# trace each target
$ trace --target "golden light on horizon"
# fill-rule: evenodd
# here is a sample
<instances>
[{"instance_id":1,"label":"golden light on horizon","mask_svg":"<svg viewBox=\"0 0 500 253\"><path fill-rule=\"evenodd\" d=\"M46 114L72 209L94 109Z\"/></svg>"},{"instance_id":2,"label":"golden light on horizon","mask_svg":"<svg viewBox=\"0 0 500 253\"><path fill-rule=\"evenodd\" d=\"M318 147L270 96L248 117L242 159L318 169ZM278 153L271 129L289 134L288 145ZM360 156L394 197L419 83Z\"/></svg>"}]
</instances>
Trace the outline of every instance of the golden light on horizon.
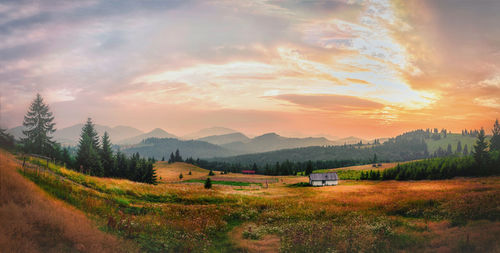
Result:
<instances>
[{"instance_id":1,"label":"golden light on horizon","mask_svg":"<svg viewBox=\"0 0 500 253\"><path fill-rule=\"evenodd\" d=\"M455 130L480 127L500 115L500 47L497 42L500 37L496 27L500 20L489 13L496 7L465 2L450 6L442 2L373 0L369 1L338 1L307 6L291 2L203 1L184 4L159 3L134 9L129 6L116 6L121 12L103 13L88 11L100 7L101 2L66 3L55 9L45 5L14 15L12 10L26 10L27 5L1 4L0 12L10 14L1 19L0 71L2 127L12 127L20 124L26 106L35 92L41 92L54 109L59 125L63 127L79 122L91 115L104 124L115 125L130 124L143 129L159 127L175 132L185 132L215 125L222 125L255 134L274 131L284 134L313 135L323 133L344 136L356 135L366 137L389 136L417 128L437 127ZM60 17L32 23L29 19L46 13L58 13ZM70 14L79 16L78 21L64 18ZM156 117L160 112L170 112L168 117ZM197 115L198 119L188 119L184 114ZM302 121L308 121L310 127L304 128Z\"/></svg>"}]
</instances>

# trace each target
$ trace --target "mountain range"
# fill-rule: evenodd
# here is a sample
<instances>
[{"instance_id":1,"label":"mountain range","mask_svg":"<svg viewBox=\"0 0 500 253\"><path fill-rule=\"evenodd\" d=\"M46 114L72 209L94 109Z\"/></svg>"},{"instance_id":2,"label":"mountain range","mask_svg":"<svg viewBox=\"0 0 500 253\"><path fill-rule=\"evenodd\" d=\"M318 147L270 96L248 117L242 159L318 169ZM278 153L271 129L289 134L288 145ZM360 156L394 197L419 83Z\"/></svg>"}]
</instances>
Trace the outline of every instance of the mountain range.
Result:
<instances>
[{"instance_id":1,"label":"mountain range","mask_svg":"<svg viewBox=\"0 0 500 253\"><path fill-rule=\"evenodd\" d=\"M227 134L236 133L237 131L235 130L223 127L212 127L208 128L205 128L195 132L183 136L179 139L190 140L194 140L210 136L227 135Z\"/></svg>"},{"instance_id":2,"label":"mountain range","mask_svg":"<svg viewBox=\"0 0 500 253\"><path fill-rule=\"evenodd\" d=\"M324 137L291 138L281 136L275 133L268 133L252 138L249 137L242 133L232 129L221 127L216 127L206 128L181 137L169 133L162 129L158 128L146 133L138 129L128 126L118 126L112 127L95 124L95 129L101 137L107 131L112 143L121 146L121 150L126 153L133 153L138 152L144 156L153 156L157 158L171 153L178 149L184 157L205 158L234 156L235 155L249 154L287 149L314 146L327 146L357 143L362 139L354 137L348 137L343 139L331 140ZM81 131L84 124L77 124L75 125L57 130L54 134L54 140L65 146L76 146L80 137ZM23 127L19 126L6 131L18 139L23 136L22 131Z\"/></svg>"},{"instance_id":3,"label":"mountain range","mask_svg":"<svg viewBox=\"0 0 500 253\"><path fill-rule=\"evenodd\" d=\"M322 137L292 138L284 137L274 133L265 134L254 138L250 138L241 133L234 133L204 137L196 140L182 140L171 138L155 138L147 139L136 145L129 146L121 151L130 154L137 152L144 156L160 158L160 157L167 156L178 149L184 157L202 158L225 157L244 154L248 154L302 147L335 145L335 142Z\"/></svg>"},{"instance_id":4,"label":"mountain range","mask_svg":"<svg viewBox=\"0 0 500 253\"><path fill-rule=\"evenodd\" d=\"M112 127L96 124L94 126L100 137L107 131L113 144L136 144L144 139L152 137L169 138L177 138L173 135L168 133L161 129L155 129L150 132L145 133L135 128L128 126L120 126ZM82 128L85 124L77 124L69 127L58 129L53 133L54 140L65 146L74 146L78 144ZM25 136L22 134L23 126L19 126L7 130L7 133L12 134L17 140Z\"/></svg>"},{"instance_id":5,"label":"mountain range","mask_svg":"<svg viewBox=\"0 0 500 253\"><path fill-rule=\"evenodd\" d=\"M142 141L149 138L177 138L176 136L167 132L162 129L158 128L156 128L151 131L147 133L141 134L128 138L117 141L116 144L121 145L128 145L140 143Z\"/></svg>"}]
</instances>

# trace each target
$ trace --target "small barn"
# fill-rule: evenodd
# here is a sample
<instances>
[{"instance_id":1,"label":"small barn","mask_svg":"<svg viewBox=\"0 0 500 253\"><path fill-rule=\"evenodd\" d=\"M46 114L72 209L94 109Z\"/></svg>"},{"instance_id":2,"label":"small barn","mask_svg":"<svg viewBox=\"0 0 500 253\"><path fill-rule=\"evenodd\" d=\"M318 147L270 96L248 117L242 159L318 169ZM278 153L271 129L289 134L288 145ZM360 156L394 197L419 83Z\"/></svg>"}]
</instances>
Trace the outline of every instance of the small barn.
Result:
<instances>
[{"instance_id":1,"label":"small barn","mask_svg":"<svg viewBox=\"0 0 500 253\"><path fill-rule=\"evenodd\" d=\"M339 180L338 176L336 172L329 172L327 173L313 173L309 175L309 181L310 185L315 186L326 186L337 185Z\"/></svg>"}]
</instances>

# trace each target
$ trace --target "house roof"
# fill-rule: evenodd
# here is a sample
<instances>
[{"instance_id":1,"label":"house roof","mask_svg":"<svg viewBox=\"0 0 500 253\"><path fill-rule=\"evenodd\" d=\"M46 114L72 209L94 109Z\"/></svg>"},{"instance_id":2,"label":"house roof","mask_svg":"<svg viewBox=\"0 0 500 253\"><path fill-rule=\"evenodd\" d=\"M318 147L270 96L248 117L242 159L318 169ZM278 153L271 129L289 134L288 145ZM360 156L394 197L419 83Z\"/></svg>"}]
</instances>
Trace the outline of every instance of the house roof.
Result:
<instances>
[{"instance_id":1,"label":"house roof","mask_svg":"<svg viewBox=\"0 0 500 253\"><path fill-rule=\"evenodd\" d=\"M314 173L309 175L310 180L337 180L339 179L337 173L335 172L331 172L327 173Z\"/></svg>"}]
</instances>

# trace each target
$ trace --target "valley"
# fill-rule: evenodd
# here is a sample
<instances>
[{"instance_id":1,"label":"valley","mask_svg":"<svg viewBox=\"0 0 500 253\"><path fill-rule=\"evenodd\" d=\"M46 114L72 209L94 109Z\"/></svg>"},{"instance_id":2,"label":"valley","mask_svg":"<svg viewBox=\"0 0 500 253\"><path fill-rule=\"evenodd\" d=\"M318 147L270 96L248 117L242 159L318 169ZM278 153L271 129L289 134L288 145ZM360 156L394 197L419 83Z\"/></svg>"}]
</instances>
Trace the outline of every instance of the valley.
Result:
<instances>
[{"instance_id":1,"label":"valley","mask_svg":"<svg viewBox=\"0 0 500 253\"><path fill-rule=\"evenodd\" d=\"M336 187L293 187L298 183L308 181L306 176L268 176L233 173L221 175L219 171L214 172L213 181L234 182L252 182L248 185L214 184L212 189L204 189L203 184L191 180L203 180L208 177L208 171L189 164L158 162L155 166L160 179L157 185L135 183L127 180L93 177L68 170L51 163L47 173L42 165L39 172L21 168L21 164L11 155L4 152L3 157L8 163L1 168L11 173L17 170L28 180L32 181L54 198L62 200L88 215L104 230L149 252L178 251L255 252L295 251L328 249L343 251L383 251L387 250L450 251L468 250L493 252L500 248L497 239L500 234L498 216L500 181L499 177L461 178L442 180L408 182L400 181L370 181L342 180ZM37 163L35 158L31 158L32 162ZM268 180L267 187L262 183ZM186 177L178 178L180 173Z\"/></svg>"}]
</instances>

